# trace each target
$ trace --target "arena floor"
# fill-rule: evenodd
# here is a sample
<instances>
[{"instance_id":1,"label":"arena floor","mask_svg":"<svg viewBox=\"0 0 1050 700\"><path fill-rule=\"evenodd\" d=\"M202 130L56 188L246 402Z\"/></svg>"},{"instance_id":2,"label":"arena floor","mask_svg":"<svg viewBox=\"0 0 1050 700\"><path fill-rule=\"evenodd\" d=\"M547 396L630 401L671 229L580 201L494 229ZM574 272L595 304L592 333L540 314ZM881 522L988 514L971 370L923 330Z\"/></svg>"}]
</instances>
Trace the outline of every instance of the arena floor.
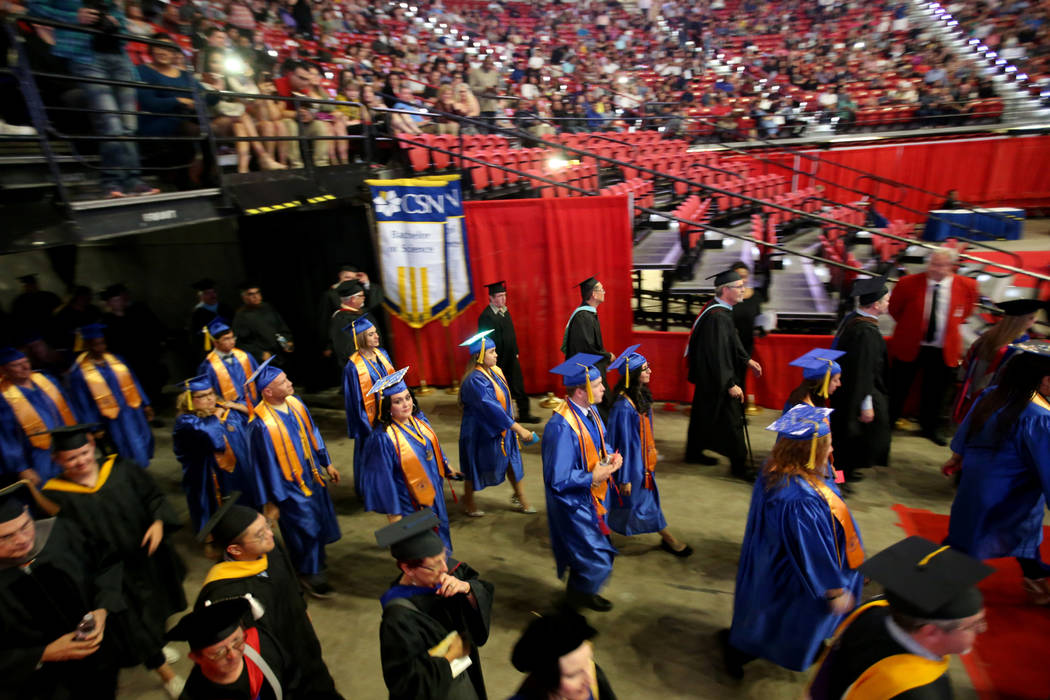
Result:
<instances>
[{"instance_id":1,"label":"arena floor","mask_svg":"<svg viewBox=\"0 0 1050 700\"><path fill-rule=\"evenodd\" d=\"M715 632L730 624L736 564L749 504L750 486L727 476L728 466L698 467L681 463L688 417L684 412L657 411L654 430L662 460L656 472L665 514L673 533L696 548L693 557L680 561L656 548L659 536L613 537L620 554L605 594L616 606L610 613L588 615L601 634L595 639L597 657L620 699L799 698L808 677L759 660L747 666L745 680L736 682L723 673ZM481 519L468 518L450 502L452 535L456 556L478 569L496 588L491 637L480 653L490 699L508 698L523 678L509 663L511 648L533 612L547 606L562 590L549 548L538 445L525 451L526 491L540 512L529 516L511 511L509 484L478 493L478 505L488 513ZM385 523L383 516L363 512L351 485L352 441L346 438L341 411L314 409L336 465L343 470L344 484L332 489L344 537L328 548L330 578L339 593L328 601L311 601L310 611L337 686L347 698L378 700L387 697L379 663L378 631L381 613L378 598L398 573L389 555L376 547L373 532ZM954 488L938 471L949 451L911 433L894 434L893 468L879 469L859 485L848 503L857 521L869 555L904 537L891 506L897 503L947 514ZM157 450L150 470L183 515L186 511L168 428L157 429ZM455 455L460 417L455 398L439 390L421 400L449 453ZM192 602L210 564L186 531L176 538L189 569L185 592ZM140 668L122 672L120 697L154 700L166 697L153 675ZM751 419L750 435L757 461L767 456L775 435L762 429L777 416L765 409ZM953 658L951 672L958 699L977 697L959 660ZM184 658L175 667L186 675L191 663ZM546 415L533 399L535 413Z\"/></svg>"}]
</instances>

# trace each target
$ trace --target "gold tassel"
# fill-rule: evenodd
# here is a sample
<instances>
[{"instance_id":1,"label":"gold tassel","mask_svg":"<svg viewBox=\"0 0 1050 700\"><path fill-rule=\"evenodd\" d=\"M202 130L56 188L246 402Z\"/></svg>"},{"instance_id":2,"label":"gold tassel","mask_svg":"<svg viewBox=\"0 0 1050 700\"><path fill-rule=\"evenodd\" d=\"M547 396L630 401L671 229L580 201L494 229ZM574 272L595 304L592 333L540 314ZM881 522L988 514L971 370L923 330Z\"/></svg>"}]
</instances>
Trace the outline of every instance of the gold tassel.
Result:
<instances>
[{"instance_id":1,"label":"gold tassel","mask_svg":"<svg viewBox=\"0 0 1050 700\"><path fill-rule=\"evenodd\" d=\"M352 326L352 334L354 343L355 351L359 351L359 346L358 335L356 329L356 327Z\"/></svg>"},{"instance_id":2,"label":"gold tassel","mask_svg":"<svg viewBox=\"0 0 1050 700\"><path fill-rule=\"evenodd\" d=\"M828 365L819 394L821 397L826 399L829 398L829 388L832 366L829 360Z\"/></svg>"},{"instance_id":3,"label":"gold tassel","mask_svg":"<svg viewBox=\"0 0 1050 700\"><path fill-rule=\"evenodd\" d=\"M204 342L204 352L210 352L213 347L212 337L209 330L207 326L203 326Z\"/></svg>"},{"instance_id":4,"label":"gold tassel","mask_svg":"<svg viewBox=\"0 0 1050 700\"><path fill-rule=\"evenodd\" d=\"M629 358L625 358L625 389L629 389L629 379L630 373Z\"/></svg>"},{"instance_id":5,"label":"gold tassel","mask_svg":"<svg viewBox=\"0 0 1050 700\"><path fill-rule=\"evenodd\" d=\"M84 351L84 341L81 332L77 330L75 337L74 347L73 350L78 353Z\"/></svg>"},{"instance_id":6,"label":"gold tassel","mask_svg":"<svg viewBox=\"0 0 1050 700\"><path fill-rule=\"evenodd\" d=\"M815 470L815 462L816 450L818 438L818 434L815 428L813 437L811 439L811 446L808 464L808 468L811 472Z\"/></svg>"}]
</instances>

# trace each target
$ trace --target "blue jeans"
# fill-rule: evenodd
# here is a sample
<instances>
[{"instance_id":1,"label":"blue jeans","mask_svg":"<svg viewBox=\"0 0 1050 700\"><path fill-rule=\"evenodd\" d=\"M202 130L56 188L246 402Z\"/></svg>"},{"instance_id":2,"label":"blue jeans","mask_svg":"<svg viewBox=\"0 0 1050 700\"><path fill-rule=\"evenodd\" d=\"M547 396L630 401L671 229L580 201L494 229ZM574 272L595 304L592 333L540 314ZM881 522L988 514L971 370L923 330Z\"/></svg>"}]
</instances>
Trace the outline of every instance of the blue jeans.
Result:
<instances>
[{"instance_id":1,"label":"blue jeans","mask_svg":"<svg viewBox=\"0 0 1050 700\"><path fill-rule=\"evenodd\" d=\"M121 87L86 82L82 86L86 94L88 109L105 111L90 114L94 132L101 136L134 136L137 130L137 116L133 114L115 114L114 110L133 112L137 110L136 90L131 87ZM101 178L103 187L108 190L126 190L140 183L140 163L137 144L129 141L102 141L98 147L102 167ZM70 61L71 74L82 77L127 81L138 80L128 55L122 52L117 54L95 53L93 63Z\"/></svg>"}]
</instances>

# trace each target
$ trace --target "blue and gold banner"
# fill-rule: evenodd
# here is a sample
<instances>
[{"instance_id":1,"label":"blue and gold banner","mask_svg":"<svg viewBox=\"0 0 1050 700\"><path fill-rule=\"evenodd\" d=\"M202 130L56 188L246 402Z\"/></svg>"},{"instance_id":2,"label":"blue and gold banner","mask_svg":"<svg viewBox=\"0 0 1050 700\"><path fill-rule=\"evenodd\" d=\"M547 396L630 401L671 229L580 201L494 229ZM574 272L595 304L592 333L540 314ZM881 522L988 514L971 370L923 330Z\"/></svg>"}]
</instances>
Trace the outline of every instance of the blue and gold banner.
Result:
<instances>
[{"instance_id":1,"label":"blue and gold banner","mask_svg":"<svg viewBox=\"0 0 1050 700\"><path fill-rule=\"evenodd\" d=\"M365 180L371 190L378 242L377 248L387 306L391 312L413 327L419 328L436 319L450 320L470 304L473 299L463 220L462 195L458 177L439 177L387 180Z\"/></svg>"}]
</instances>

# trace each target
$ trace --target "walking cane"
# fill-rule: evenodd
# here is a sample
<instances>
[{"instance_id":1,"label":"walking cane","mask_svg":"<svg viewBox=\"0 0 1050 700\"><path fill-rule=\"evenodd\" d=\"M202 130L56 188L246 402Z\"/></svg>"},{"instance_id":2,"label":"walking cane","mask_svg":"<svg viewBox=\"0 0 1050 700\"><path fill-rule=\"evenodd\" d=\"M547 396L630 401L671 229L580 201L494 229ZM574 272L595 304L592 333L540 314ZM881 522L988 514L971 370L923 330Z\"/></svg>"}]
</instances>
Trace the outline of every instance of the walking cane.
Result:
<instances>
[{"instance_id":1,"label":"walking cane","mask_svg":"<svg viewBox=\"0 0 1050 700\"><path fill-rule=\"evenodd\" d=\"M741 404L741 413L747 451L749 469L754 470L754 465L753 456L749 434L748 427L748 422L746 413L743 402Z\"/></svg>"}]
</instances>

